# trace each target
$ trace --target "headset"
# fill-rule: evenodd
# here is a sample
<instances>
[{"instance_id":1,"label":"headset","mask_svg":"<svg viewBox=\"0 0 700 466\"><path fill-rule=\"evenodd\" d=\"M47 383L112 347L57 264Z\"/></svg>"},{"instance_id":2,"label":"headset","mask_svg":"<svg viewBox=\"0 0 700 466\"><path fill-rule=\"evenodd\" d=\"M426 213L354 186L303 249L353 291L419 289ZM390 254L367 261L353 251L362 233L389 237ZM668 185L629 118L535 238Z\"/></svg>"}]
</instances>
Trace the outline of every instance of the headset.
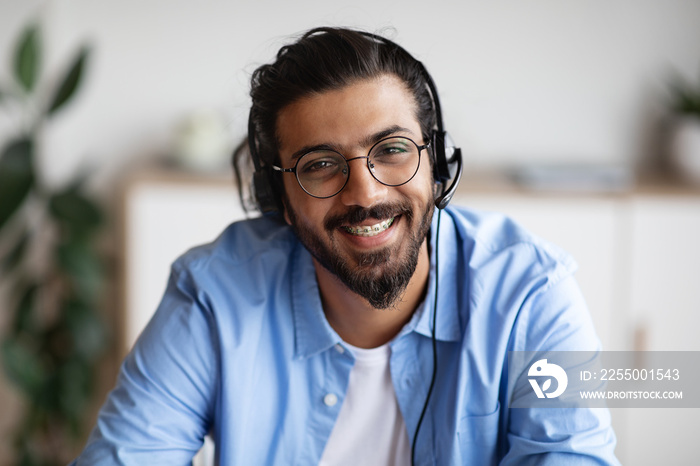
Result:
<instances>
[{"instance_id":1,"label":"headset","mask_svg":"<svg viewBox=\"0 0 700 466\"><path fill-rule=\"evenodd\" d=\"M433 172L434 180L441 185L441 189L434 202L436 207L441 210L447 206L454 195L462 175L462 160L461 149L455 146L448 133L444 130L441 107L436 87L432 78L423 64L414 58L404 49L394 42L381 36L367 32L357 31L378 43L382 43L403 52L414 60L421 70L431 95L436 116L436 128L432 130L430 145L433 159ZM253 108L251 108L248 123L248 144L251 157L254 166L253 185L256 200L263 213L269 213L278 212L280 207L278 196L274 189L273 174L271 169L263 164L258 152L255 125L253 119Z\"/></svg>"}]
</instances>

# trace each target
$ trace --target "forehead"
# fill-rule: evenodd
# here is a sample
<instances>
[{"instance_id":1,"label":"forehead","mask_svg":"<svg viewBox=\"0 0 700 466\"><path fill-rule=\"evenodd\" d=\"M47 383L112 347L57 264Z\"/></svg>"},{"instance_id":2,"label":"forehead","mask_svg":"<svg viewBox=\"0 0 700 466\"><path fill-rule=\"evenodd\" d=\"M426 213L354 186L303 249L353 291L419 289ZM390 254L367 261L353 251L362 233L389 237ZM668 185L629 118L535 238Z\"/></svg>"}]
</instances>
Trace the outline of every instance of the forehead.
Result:
<instances>
[{"instance_id":1,"label":"forehead","mask_svg":"<svg viewBox=\"0 0 700 466\"><path fill-rule=\"evenodd\" d=\"M304 147L325 144L349 150L356 148L370 136L393 126L398 126L408 130L407 135L417 141L421 140L420 124L417 119L415 98L400 79L392 75L384 75L379 77L358 81L342 88L305 97L283 108L277 118L277 132L282 160L288 160L293 153Z\"/></svg>"}]
</instances>

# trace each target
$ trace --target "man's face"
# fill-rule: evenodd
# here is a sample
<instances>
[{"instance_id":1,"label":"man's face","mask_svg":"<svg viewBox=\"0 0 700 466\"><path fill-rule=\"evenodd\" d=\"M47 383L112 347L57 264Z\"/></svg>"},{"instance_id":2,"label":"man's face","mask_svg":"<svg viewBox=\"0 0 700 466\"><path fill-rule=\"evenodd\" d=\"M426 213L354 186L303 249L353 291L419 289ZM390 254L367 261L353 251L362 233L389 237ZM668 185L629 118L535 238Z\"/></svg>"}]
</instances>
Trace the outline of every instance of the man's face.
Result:
<instances>
[{"instance_id":1,"label":"man's face","mask_svg":"<svg viewBox=\"0 0 700 466\"><path fill-rule=\"evenodd\" d=\"M427 254L426 239L434 207L432 174L427 151L422 151L419 171L410 182L398 187L388 187L375 180L370 173L365 158L349 162L350 174L346 185L340 193L328 199L317 199L304 192L292 174L283 175L286 198L285 218L305 246L319 264L336 276L351 290L364 298L375 308L389 308L398 301L414 273L421 249ZM379 78L363 80L342 88L303 98L282 109L277 120L281 165L286 168L295 166L296 158L308 149L320 146L338 151L347 159L366 156L372 145L380 139L390 136L406 136L420 145L424 144L416 115L414 98L399 79L389 74ZM357 231L372 226L370 235Z\"/></svg>"}]
</instances>

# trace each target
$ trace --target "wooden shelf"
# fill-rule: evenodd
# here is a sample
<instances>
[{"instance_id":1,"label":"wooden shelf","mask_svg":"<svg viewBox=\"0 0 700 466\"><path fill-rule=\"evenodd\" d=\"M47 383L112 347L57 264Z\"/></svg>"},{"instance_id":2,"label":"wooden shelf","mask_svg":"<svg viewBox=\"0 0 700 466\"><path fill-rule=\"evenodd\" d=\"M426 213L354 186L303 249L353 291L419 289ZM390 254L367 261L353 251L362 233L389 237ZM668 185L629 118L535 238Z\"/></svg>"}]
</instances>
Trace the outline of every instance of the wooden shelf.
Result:
<instances>
[{"instance_id":1,"label":"wooden shelf","mask_svg":"<svg viewBox=\"0 0 700 466\"><path fill-rule=\"evenodd\" d=\"M694 185L669 174L653 174L637 175L631 188L619 190L602 190L535 189L516 182L506 171L488 170L465 172L456 193L466 195L474 193L496 195L512 195L556 197L622 197L640 195L677 196L700 196L700 185ZM126 179L127 186L140 183L152 183L196 185L228 186L235 187L235 178L231 170L227 168L220 173L203 173L189 172L175 167L161 166L146 166L129 174Z\"/></svg>"}]
</instances>

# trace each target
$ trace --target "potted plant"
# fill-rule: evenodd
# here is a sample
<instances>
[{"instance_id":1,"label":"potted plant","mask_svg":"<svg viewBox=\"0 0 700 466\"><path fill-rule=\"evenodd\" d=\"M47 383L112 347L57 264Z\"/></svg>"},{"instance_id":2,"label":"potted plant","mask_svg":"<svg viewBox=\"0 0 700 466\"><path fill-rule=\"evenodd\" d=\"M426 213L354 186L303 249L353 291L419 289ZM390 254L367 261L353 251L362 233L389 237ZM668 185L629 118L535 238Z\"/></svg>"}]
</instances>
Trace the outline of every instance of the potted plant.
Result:
<instances>
[{"instance_id":1,"label":"potted plant","mask_svg":"<svg viewBox=\"0 0 700 466\"><path fill-rule=\"evenodd\" d=\"M684 179L696 183L700 183L700 79L694 84L689 83L678 76L673 82L671 90L672 94L671 107L673 114L673 119L671 131L671 159L675 169Z\"/></svg>"},{"instance_id":2,"label":"potted plant","mask_svg":"<svg viewBox=\"0 0 700 466\"><path fill-rule=\"evenodd\" d=\"M64 464L83 435L82 427L92 391L97 359L105 348L105 331L98 309L103 273L103 261L94 241L104 218L103 209L90 196L85 187L86 176L79 176L65 186L54 188L45 184L37 166L38 142L43 126L66 107L79 88L89 54L87 48L81 49L56 87L38 92L41 72L41 44L39 28L31 26L24 31L14 51L10 81L0 83L0 104L17 126L9 140L0 143L0 283L6 296L1 304L8 326L1 334L2 362L8 379L20 390L26 402L24 416L17 428L15 440L17 464L26 465Z\"/></svg>"}]
</instances>

